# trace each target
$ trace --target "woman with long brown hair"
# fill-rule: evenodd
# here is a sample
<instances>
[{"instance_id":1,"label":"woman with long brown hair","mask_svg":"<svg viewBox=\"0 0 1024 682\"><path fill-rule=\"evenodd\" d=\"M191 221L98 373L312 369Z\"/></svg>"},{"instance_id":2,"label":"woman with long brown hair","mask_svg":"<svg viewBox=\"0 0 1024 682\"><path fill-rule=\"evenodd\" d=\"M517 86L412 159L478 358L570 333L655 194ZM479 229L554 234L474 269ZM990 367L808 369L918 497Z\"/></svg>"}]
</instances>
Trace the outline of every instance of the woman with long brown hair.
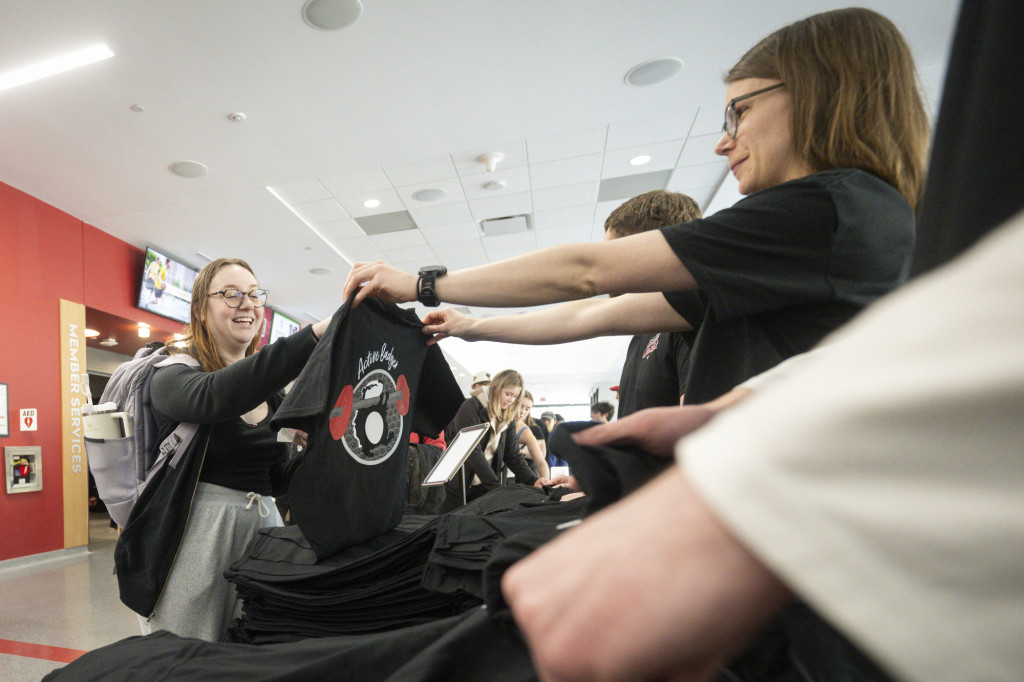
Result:
<instances>
[{"instance_id":1,"label":"woman with long brown hair","mask_svg":"<svg viewBox=\"0 0 1024 682\"><path fill-rule=\"evenodd\" d=\"M490 384L478 387L462 405L445 430L445 440L450 443L462 428L486 423L490 425L487 434L470 455L464 464L465 492L463 488L463 472L456 475L446 486L446 499L440 510L449 511L462 504L463 492L468 501L498 487L502 470L506 465L520 484L535 485L540 479L532 470L519 450L514 428L525 381L516 370L507 369L495 374Z\"/></svg>"},{"instance_id":2,"label":"woman with long brown hair","mask_svg":"<svg viewBox=\"0 0 1024 682\"><path fill-rule=\"evenodd\" d=\"M238 557L260 527L283 524L270 495L287 487L287 447L268 426L284 387L298 375L328 325L330 318L256 351L262 334L268 292L260 287L250 266L243 260L222 258L205 265L193 285L190 320L184 340L171 347L171 354L188 354L192 362L158 367L151 380L152 406L160 441L180 423L198 423L201 428L184 458L201 458L199 474L185 518L171 510L158 510L164 517L158 535L132 541L175 547L170 565L147 566L143 574L117 577L156 594L155 609L143 622L144 631L164 629L179 635L217 641L239 610L234 588L222 575L232 560ZM140 545L126 546L118 550L140 551Z\"/></svg>"}]
</instances>

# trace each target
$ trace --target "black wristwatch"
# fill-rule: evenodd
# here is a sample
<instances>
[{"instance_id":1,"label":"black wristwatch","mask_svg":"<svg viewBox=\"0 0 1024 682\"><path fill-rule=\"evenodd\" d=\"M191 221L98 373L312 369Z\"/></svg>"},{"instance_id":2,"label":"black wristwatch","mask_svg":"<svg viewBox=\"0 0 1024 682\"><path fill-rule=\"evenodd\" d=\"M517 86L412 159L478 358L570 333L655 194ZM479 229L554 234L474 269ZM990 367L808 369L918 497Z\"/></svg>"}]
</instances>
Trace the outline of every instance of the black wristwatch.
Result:
<instances>
[{"instance_id":1,"label":"black wristwatch","mask_svg":"<svg viewBox=\"0 0 1024 682\"><path fill-rule=\"evenodd\" d=\"M447 274L447 267L439 265L421 267L418 272L419 278L417 284L417 299L421 304L431 307L435 307L439 305L440 301L437 296L435 286L436 279Z\"/></svg>"}]
</instances>

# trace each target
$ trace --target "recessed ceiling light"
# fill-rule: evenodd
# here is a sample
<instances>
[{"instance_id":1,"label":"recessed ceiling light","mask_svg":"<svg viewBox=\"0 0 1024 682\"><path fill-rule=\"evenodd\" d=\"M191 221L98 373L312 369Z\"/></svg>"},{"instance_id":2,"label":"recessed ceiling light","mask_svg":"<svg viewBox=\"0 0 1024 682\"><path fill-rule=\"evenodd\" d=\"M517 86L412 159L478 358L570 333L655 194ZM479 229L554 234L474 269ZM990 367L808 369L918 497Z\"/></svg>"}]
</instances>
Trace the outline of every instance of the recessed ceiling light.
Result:
<instances>
[{"instance_id":1,"label":"recessed ceiling light","mask_svg":"<svg viewBox=\"0 0 1024 682\"><path fill-rule=\"evenodd\" d=\"M484 184L483 188L489 191L499 191L505 188L507 185L506 181L502 180L496 181L490 181Z\"/></svg>"},{"instance_id":2,"label":"recessed ceiling light","mask_svg":"<svg viewBox=\"0 0 1024 682\"><path fill-rule=\"evenodd\" d=\"M138 104L134 104L129 107L131 111L135 112L136 113L141 113L145 111L145 107L142 105Z\"/></svg>"},{"instance_id":3,"label":"recessed ceiling light","mask_svg":"<svg viewBox=\"0 0 1024 682\"><path fill-rule=\"evenodd\" d=\"M307 0L302 9L302 15L305 21L312 27L323 30L336 30L349 26L359 18L362 8L359 0Z\"/></svg>"},{"instance_id":4,"label":"recessed ceiling light","mask_svg":"<svg viewBox=\"0 0 1024 682\"><path fill-rule=\"evenodd\" d=\"M110 48L103 44L98 44L93 46L73 52L64 54L0 74L0 91L87 65L114 56Z\"/></svg>"},{"instance_id":5,"label":"recessed ceiling light","mask_svg":"<svg viewBox=\"0 0 1024 682\"><path fill-rule=\"evenodd\" d=\"M635 166L640 166L648 163L651 161L651 157L648 155L640 155L633 158L629 161L630 165Z\"/></svg>"},{"instance_id":6,"label":"recessed ceiling light","mask_svg":"<svg viewBox=\"0 0 1024 682\"><path fill-rule=\"evenodd\" d=\"M118 345L118 343L116 339L112 337L109 337L99 342L100 345L108 347L112 347Z\"/></svg>"},{"instance_id":7,"label":"recessed ceiling light","mask_svg":"<svg viewBox=\"0 0 1024 682\"><path fill-rule=\"evenodd\" d=\"M425 202L435 201L445 197L449 194L446 190L439 188L427 188L416 191L412 194L412 198L418 201Z\"/></svg>"},{"instance_id":8,"label":"recessed ceiling light","mask_svg":"<svg viewBox=\"0 0 1024 682\"><path fill-rule=\"evenodd\" d=\"M230 121L235 122L244 122L246 119L246 114L243 112L231 112L227 117Z\"/></svg>"},{"instance_id":9,"label":"recessed ceiling light","mask_svg":"<svg viewBox=\"0 0 1024 682\"><path fill-rule=\"evenodd\" d=\"M682 60L675 58L662 58L648 61L635 66L627 72L624 79L627 84L635 86L646 86L656 84L667 80L681 71L683 67Z\"/></svg>"},{"instance_id":10,"label":"recessed ceiling light","mask_svg":"<svg viewBox=\"0 0 1024 682\"><path fill-rule=\"evenodd\" d=\"M333 269L325 267L317 267L309 270L309 273L315 275L326 275L331 274L335 271Z\"/></svg>"},{"instance_id":11,"label":"recessed ceiling light","mask_svg":"<svg viewBox=\"0 0 1024 682\"><path fill-rule=\"evenodd\" d=\"M180 161L171 164L169 167L170 172L182 177L192 178L205 176L209 169L202 163L194 161Z\"/></svg>"},{"instance_id":12,"label":"recessed ceiling light","mask_svg":"<svg viewBox=\"0 0 1024 682\"><path fill-rule=\"evenodd\" d=\"M381 202L375 199L369 199L363 202L364 207L369 208L376 208L380 206Z\"/></svg>"},{"instance_id":13,"label":"recessed ceiling light","mask_svg":"<svg viewBox=\"0 0 1024 682\"><path fill-rule=\"evenodd\" d=\"M94 338L99 336L100 332L97 330L87 328L83 331L86 338Z\"/></svg>"}]
</instances>

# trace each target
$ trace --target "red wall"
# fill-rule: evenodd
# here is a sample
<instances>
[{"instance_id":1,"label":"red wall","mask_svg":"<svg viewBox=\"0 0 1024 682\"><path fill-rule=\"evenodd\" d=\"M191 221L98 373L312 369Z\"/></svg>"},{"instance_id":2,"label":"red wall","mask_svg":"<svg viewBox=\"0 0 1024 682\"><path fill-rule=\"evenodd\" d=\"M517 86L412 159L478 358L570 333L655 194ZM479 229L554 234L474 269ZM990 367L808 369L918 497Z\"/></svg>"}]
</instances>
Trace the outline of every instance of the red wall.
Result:
<instances>
[{"instance_id":1,"label":"red wall","mask_svg":"<svg viewBox=\"0 0 1024 682\"><path fill-rule=\"evenodd\" d=\"M9 438L0 437L0 446L41 446L43 490L9 495L0 482L0 560L63 549L63 522L59 307L61 298L134 320L147 321L157 328L165 328L167 320L138 309L135 305L144 252L26 194L0 183L0 383L7 383ZM19 431L19 409L38 409L38 431Z\"/></svg>"}]
</instances>

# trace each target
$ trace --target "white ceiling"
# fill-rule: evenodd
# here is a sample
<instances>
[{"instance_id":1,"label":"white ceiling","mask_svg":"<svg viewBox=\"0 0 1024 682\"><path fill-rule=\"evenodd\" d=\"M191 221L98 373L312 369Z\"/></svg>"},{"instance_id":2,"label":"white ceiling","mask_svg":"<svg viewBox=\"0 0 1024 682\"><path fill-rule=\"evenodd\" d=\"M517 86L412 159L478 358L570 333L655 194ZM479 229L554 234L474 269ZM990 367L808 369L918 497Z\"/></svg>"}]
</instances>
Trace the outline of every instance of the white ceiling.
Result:
<instances>
[{"instance_id":1,"label":"white ceiling","mask_svg":"<svg viewBox=\"0 0 1024 682\"><path fill-rule=\"evenodd\" d=\"M712 152L725 102L721 74L762 35L792 20L848 3L818 0L687 2L679 0L407 1L364 0L361 19L343 31L314 30L301 19L302 0L4 0L0 5L0 72L103 41L117 54L112 59L0 93L0 179L140 248L150 244L196 267L204 255L242 257L252 264L275 307L304 322L325 317L340 305L341 287L352 260L382 258L409 269L437 262L460 269L547 246L600 238L604 219L622 200L598 202L601 180L666 170L668 189L689 193L706 208L728 169ZM470 372L513 365L524 371L532 392L553 402L586 402L590 389L618 382L624 340L555 350L443 342L445 350ZM928 96L935 98L957 12L954 0L877 0L861 3L893 18L913 47ZM635 65L662 56L683 59L684 70L664 83L641 88L624 84L623 75ZM367 237L355 219L407 210L417 228ZM496 237L480 236L479 220L522 213L531 215L530 232ZM195 160L210 168L205 178L181 178L167 171L170 163ZM446 198L420 203L411 195L422 188L443 188ZM491 174L476 157L491 150L505 155ZM635 168L628 161L641 153L653 159ZM483 183L504 180L505 189L488 192ZM362 206L367 197L382 201L376 210ZM333 274L311 275L313 268L329 268ZM244 122L228 120L233 112L245 113Z\"/></svg>"}]
</instances>

